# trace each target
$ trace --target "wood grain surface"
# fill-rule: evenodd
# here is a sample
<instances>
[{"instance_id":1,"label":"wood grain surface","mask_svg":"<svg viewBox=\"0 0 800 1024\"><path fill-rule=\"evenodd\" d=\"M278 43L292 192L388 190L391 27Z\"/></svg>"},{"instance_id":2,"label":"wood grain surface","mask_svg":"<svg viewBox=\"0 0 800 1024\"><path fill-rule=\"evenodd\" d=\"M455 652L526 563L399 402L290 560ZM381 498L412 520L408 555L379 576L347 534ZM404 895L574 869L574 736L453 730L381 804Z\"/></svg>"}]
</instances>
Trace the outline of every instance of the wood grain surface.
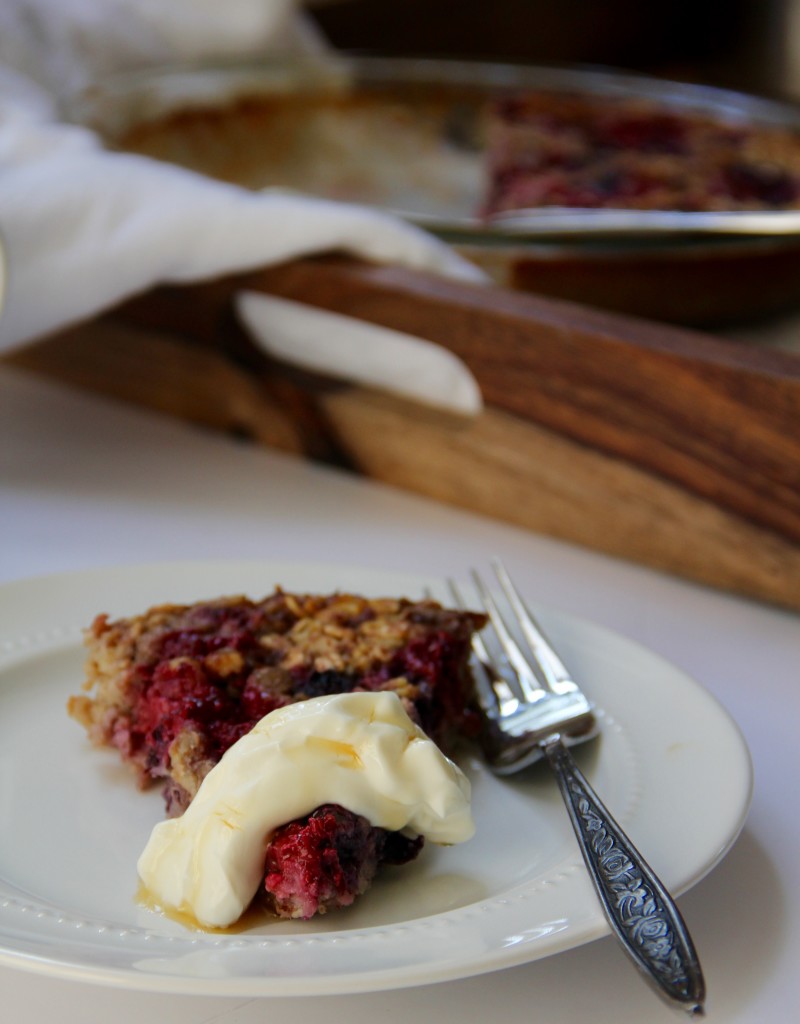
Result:
<instances>
[{"instance_id":1,"label":"wood grain surface","mask_svg":"<svg viewBox=\"0 0 800 1024\"><path fill-rule=\"evenodd\" d=\"M800 609L800 358L499 288L467 285L401 269L360 265L344 258L310 259L195 286L165 287L131 301L95 321L16 353L11 362L306 456L322 459L437 499L719 587ZM463 359L481 385L486 407L474 420L445 414L376 392L317 378L266 359L234 321L231 297L240 288L254 289L401 330L442 344Z\"/></svg>"}]
</instances>

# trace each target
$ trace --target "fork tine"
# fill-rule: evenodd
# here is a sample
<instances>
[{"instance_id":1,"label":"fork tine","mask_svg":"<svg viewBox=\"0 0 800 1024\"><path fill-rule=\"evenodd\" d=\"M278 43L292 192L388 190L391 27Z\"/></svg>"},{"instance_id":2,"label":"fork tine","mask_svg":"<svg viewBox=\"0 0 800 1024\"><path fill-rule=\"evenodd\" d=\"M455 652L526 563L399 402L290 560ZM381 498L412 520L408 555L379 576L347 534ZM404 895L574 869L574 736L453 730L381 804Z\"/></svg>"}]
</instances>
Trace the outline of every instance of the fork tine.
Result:
<instances>
[{"instance_id":1,"label":"fork tine","mask_svg":"<svg viewBox=\"0 0 800 1024\"><path fill-rule=\"evenodd\" d=\"M480 634L475 633L472 638L472 645L476 663L473 675L480 702L489 714L507 715L516 710L520 703L503 677L488 672L486 666L491 666L493 660ZM458 587L452 579L447 579L448 586L455 605L461 609L466 609L467 605Z\"/></svg>"},{"instance_id":2,"label":"fork tine","mask_svg":"<svg viewBox=\"0 0 800 1024\"><path fill-rule=\"evenodd\" d=\"M529 611L502 562L498 559L492 559L491 564L505 596L515 615L533 657L547 686L553 693L562 694L574 692L576 685L572 679L569 672Z\"/></svg>"},{"instance_id":3,"label":"fork tine","mask_svg":"<svg viewBox=\"0 0 800 1024\"><path fill-rule=\"evenodd\" d=\"M530 703L539 700L545 692L524 653L511 634L493 597L477 571L472 570L471 574L502 650L511 668L513 677L518 681L523 700ZM494 660L490 658L488 663L490 667L495 667Z\"/></svg>"}]
</instances>

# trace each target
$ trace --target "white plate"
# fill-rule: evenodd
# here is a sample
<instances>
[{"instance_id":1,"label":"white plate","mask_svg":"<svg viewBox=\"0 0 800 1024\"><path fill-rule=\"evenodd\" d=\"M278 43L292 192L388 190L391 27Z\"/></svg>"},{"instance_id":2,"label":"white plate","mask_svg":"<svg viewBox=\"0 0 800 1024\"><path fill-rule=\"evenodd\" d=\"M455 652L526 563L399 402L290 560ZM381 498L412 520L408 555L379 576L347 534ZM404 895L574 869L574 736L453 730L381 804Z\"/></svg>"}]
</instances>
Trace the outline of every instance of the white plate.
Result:
<instances>
[{"instance_id":1,"label":"white plate","mask_svg":"<svg viewBox=\"0 0 800 1024\"><path fill-rule=\"evenodd\" d=\"M156 602L193 600L228 593L264 594L276 584L306 589L354 589L365 593L419 596L428 581L349 567L214 562L117 568L10 583L0 591L0 962L58 976L148 990L241 996L350 993L400 987L457 978L538 959L604 935L608 930L583 868L556 786L542 766L513 781L497 781L475 760L463 764L473 782L477 837L464 845L440 850L429 845L411 866L388 870L359 905L307 923L267 921L236 934L194 933L136 903L136 859L163 808L159 792L138 792L114 753L90 748L80 727L67 716L64 704L83 679L80 631L100 611L128 615ZM724 856L742 827L750 799L752 775L748 752L738 728L710 695L674 667L639 646L592 625L542 609L541 617L567 662L602 710L602 738L577 753L583 768L664 881L677 894L697 882Z\"/></svg>"}]
</instances>

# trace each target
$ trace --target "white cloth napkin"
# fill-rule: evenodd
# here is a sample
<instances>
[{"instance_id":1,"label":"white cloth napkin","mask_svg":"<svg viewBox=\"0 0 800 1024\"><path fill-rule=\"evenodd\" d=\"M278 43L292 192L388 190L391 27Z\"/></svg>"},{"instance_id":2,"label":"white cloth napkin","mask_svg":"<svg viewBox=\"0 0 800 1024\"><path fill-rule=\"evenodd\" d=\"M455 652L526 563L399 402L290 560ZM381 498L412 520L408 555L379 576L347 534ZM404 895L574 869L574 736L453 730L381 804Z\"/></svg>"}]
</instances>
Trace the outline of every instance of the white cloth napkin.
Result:
<instances>
[{"instance_id":1,"label":"white cloth napkin","mask_svg":"<svg viewBox=\"0 0 800 1024\"><path fill-rule=\"evenodd\" d=\"M106 151L93 131L59 120L59 97L113 71L172 61L286 49L320 50L320 44L288 0L135 0L5 0L0 10L0 236L5 250L6 288L0 323L0 350L7 350L90 317L159 283L200 281L309 254L337 250L382 263L393 262L478 282L483 274L435 238L395 218L362 207L276 192L255 193L140 156ZM244 296L239 304L244 324L264 347L291 359L291 338L303 339L302 363L392 390L469 414L480 407L478 387L462 363L440 348L377 329L366 335L364 325L299 306Z\"/></svg>"}]
</instances>

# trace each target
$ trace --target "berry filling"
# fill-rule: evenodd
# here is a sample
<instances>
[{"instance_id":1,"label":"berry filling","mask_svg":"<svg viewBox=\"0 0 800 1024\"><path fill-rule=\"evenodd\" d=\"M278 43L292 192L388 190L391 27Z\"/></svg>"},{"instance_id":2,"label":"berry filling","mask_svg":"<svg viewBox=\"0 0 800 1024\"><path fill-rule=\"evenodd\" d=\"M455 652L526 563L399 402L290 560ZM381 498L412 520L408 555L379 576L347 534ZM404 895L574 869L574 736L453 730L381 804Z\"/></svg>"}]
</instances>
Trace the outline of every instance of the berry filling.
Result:
<instances>
[{"instance_id":1,"label":"berry filling","mask_svg":"<svg viewBox=\"0 0 800 1024\"><path fill-rule=\"evenodd\" d=\"M488 142L489 191L483 210L487 216L506 210L550 206L594 208L670 209L692 211L727 209L785 209L800 205L800 138L796 132L778 127L727 123L700 112L669 110L645 99L542 93L513 96L497 103L490 119Z\"/></svg>"},{"instance_id":2,"label":"berry filling","mask_svg":"<svg viewBox=\"0 0 800 1024\"><path fill-rule=\"evenodd\" d=\"M362 675L329 669L317 671L304 666L283 672L269 664L270 658L248 634L231 634L223 638L209 638L192 630L168 633L155 648L155 664L137 667L133 684L136 700L126 728L117 729L114 742L132 758L144 755L146 772L155 780L169 775L171 747L182 731L202 733L205 757L215 764L226 750L268 713L294 700L346 692L382 690L401 678L406 689L414 689L413 716L427 734L436 735L454 726L462 732L471 732L474 716L463 706L463 694L444 683L458 677L464 642L441 629L410 642L392 654L391 659Z\"/></svg>"},{"instance_id":3,"label":"berry filling","mask_svg":"<svg viewBox=\"0 0 800 1024\"><path fill-rule=\"evenodd\" d=\"M334 908L348 906L369 887L382 863L402 864L414 859L424 844L422 836L413 839L372 826L367 820L337 805L323 805L306 818L287 824L276 831L268 847L265 865L264 893L267 904L278 916L307 919Z\"/></svg>"}]
</instances>

